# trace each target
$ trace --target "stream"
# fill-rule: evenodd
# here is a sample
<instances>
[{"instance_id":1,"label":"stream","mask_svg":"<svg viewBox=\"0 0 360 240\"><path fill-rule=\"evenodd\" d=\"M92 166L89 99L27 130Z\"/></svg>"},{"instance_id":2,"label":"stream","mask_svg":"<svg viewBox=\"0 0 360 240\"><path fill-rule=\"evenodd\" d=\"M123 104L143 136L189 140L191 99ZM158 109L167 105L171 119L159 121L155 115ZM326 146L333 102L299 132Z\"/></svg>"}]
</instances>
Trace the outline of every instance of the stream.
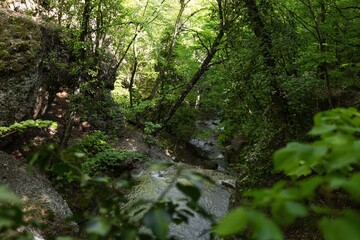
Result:
<instances>
[{"instance_id":1,"label":"stream","mask_svg":"<svg viewBox=\"0 0 360 240\"><path fill-rule=\"evenodd\" d=\"M182 170L182 173L177 180L178 182L185 183L189 180L182 178L181 175L185 175L191 172L195 172L210 177L216 184L204 183L201 187L201 196L198 204L203 207L207 212L212 214L217 218L224 216L228 209L232 188L231 188L235 183L235 178L222 172L198 168L190 165L182 164L176 164L172 166L165 170L145 170L141 175L141 182L134 188L129 196L128 196L130 200L142 199L151 200L156 200L165 191L167 191L163 199L174 200L182 199L186 196L175 187L171 187L167 192L169 185L177 175L179 166ZM210 235L206 231L210 229L212 223L197 213L193 217L189 217L189 224L173 225L170 226L170 235L182 240L198 239L205 240L210 239Z\"/></svg>"},{"instance_id":2,"label":"stream","mask_svg":"<svg viewBox=\"0 0 360 240\"><path fill-rule=\"evenodd\" d=\"M163 199L170 199L174 201L187 197L175 187L168 187L178 175L178 168L182 169L180 176L176 180L182 183L186 183L187 179L181 177L191 172L195 172L211 178L216 184L205 183L200 187L201 191L201 196L198 204L203 207L207 212L212 214L218 219L225 215L228 210L231 193L235 187L236 176L233 174L228 174L225 168L226 163L216 144L215 134L212 134L205 139L190 139L191 143L199 154L207 154L207 156L203 155L204 161L218 161L218 169L214 170L204 169L199 167L186 164L173 162L172 166L164 170L159 170L143 169L138 171L136 178L140 181L132 191L129 196L130 201L138 199L155 200L165 191L167 191ZM211 226L211 222L198 214L194 214L194 216L188 218L188 224L170 225L170 235L181 240L206 240L210 239L210 233L208 231ZM208 121L204 124L211 127L209 128L215 133L215 126L212 122ZM172 161L169 158L161 160Z\"/></svg>"}]
</instances>

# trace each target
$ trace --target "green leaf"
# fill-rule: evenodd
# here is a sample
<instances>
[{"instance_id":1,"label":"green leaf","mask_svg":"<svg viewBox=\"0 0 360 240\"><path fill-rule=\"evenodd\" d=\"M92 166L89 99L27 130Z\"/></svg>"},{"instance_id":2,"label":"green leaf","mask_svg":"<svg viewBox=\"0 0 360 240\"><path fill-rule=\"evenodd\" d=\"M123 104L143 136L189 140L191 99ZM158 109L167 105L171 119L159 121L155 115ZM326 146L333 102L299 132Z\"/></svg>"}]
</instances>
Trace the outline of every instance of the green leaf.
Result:
<instances>
[{"instance_id":1,"label":"green leaf","mask_svg":"<svg viewBox=\"0 0 360 240\"><path fill-rule=\"evenodd\" d=\"M0 203L18 204L22 203L21 202L21 201L16 195L9 191L9 189L4 185L0 185Z\"/></svg>"},{"instance_id":2,"label":"green leaf","mask_svg":"<svg viewBox=\"0 0 360 240\"><path fill-rule=\"evenodd\" d=\"M110 232L111 228L111 224L106 221L106 219L98 217L99 218L95 218L91 219L86 228L86 230L88 233L97 235L101 236L105 236Z\"/></svg>"},{"instance_id":3,"label":"green leaf","mask_svg":"<svg viewBox=\"0 0 360 240\"><path fill-rule=\"evenodd\" d=\"M181 192L190 197L192 201L197 202L201 196L201 192L200 191L197 187L190 185L186 185L179 183L177 183L176 186Z\"/></svg>"},{"instance_id":4,"label":"green leaf","mask_svg":"<svg viewBox=\"0 0 360 240\"><path fill-rule=\"evenodd\" d=\"M290 202L286 202L285 207L289 213L295 216L302 217L306 216L308 212L304 205L301 205L303 204L297 202L289 201Z\"/></svg>"},{"instance_id":5,"label":"green leaf","mask_svg":"<svg viewBox=\"0 0 360 240\"><path fill-rule=\"evenodd\" d=\"M322 177L318 176L314 176L303 180L298 183L297 193L303 198L312 198L314 195L315 190L324 182L324 179Z\"/></svg>"},{"instance_id":6,"label":"green leaf","mask_svg":"<svg viewBox=\"0 0 360 240\"><path fill-rule=\"evenodd\" d=\"M333 147L332 153L330 157L326 167L328 172L332 172L341 169L348 169L352 165L360 162L360 141L355 141L357 142L353 142L346 144L344 144L339 146Z\"/></svg>"},{"instance_id":7,"label":"green leaf","mask_svg":"<svg viewBox=\"0 0 360 240\"><path fill-rule=\"evenodd\" d=\"M23 220L24 213L22 211L18 206L0 206L0 230L8 228L15 229L25 224Z\"/></svg>"},{"instance_id":8,"label":"green leaf","mask_svg":"<svg viewBox=\"0 0 360 240\"><path fill-rule=\"evenodd\" d=\"M343 239L360 240L360 215L350 211L349 211L345 213L343 217L334 219L322 219L320 223L320 228L323 234L325 240L341 240Z\"/></svg>"},{"instance_id":9,"label":"green leaf","mask_svg":"<svg viewBox=\"0 0 360 240\"><path fill-rule=\"evenodd\" d=\"M121 238L123 240L135 240L136 238L137 233L136 229L132 228L127 228L123 230Z\"/></svg>"},{"instance_id":10,"label":"green leaf","mask_svg":"<svg viewBox=\"0 0 360 240\"><path fill-rule=\"evenodd\" d=\"M58 128L58 123L56 122L51 122L50 128L54 130Z\"/></svg>"},{"instance_id":11,"label":"green leaf","mask_svg":"<svg viewBox=\"0 0 360 240\"><path fill-rule=\"evenodd\" d=\"M342 108L339 108L328 111L319 113L313 118L315 123L314 127L309 134L316 135L321 135L324 139L324 137L328 137L337 133L340 132L351 135L355 133L360 131L360 115L358 111L354 108L350 108L346 109Z\"/></svg>"},{"instance_id":12,"label":"green leaf","mask_svg":"<svg viewBox=\"0 0 360 240\"><path fill-rule=\"evenodd\" d=\"M343 184L345 189L351 196L355 201L360 202L360 173L355 173L350 179L350 180Z\"/></svg>"},{"instance_id":13,"label":"green leaf","mask_svg":"<svg viewBox=\"0 0 360 240\"><path fill-rule=\"evenodd\" d=\"M280 224L285 226L289 225L293 223L297 217L306 215L307 211L306 210L301 204L294 202L289 201L275 200L271 206L271 212L273 217L276 222Z\"/></svg>"},{"instance_id":14,"label":"green leaf","mask_svg":"<svg viewBox=\"0 0 360 240\"><path fill-rule=\"evenodd\" d=\"M308 133L311 135L318 136L323 134L332 132L337 129L337 126L335 125L325 125L321 124L320 126L313 127L311 131Z\"/></svg>"},{"instance_id":15,"label":"green leaf","mask_svg":"<svg viewBox=\"0 0 360 240\"><path fill-rule=\"evenodd\" d=\"M251 211L250 215L253 226L253 235L254 239L261 240L282 240L283 238L282 233L279 227L269 218L262 213L257 211Z\"/></svg>"},{"instance_id":16,"label":"green leaf","mask_svg":"<svg viewBox=\"0 0 360 240\"><path fill-rule=\"evenodd\" d=\"M242 231L245 229L249 221L248 213L247 213L246 209L245 209L241 207L233 210L226 215L219 223L215 228L216 233L220 236L220 237L233 235Z\"/></svg>"},{"instance_id":17,"label":"green leaf","mask_svg":"<svg viewBox=\"0 0 360 240\"><path fill-rule=\"evenodd\" d=\"M262 189L250 190L246 193L243 195L248 196L253 198L253 203L251 203L255 206L261 206L259 207L267 206L273 202L275 198L284 198L284 196L280 196L281 194L283 195L288 192L284 192L284 190L280 195L280 191L284 189L286 182L284 181L279 181L274 184L270 189Z\"/></svg>"},{"instance_id":18,"label":"green leaf","mask_svg":"<svg viewBox=\"0 0 360 240\"><path fill-rule=\"evenodd\" d=\"M311 173L313 168L320 163L322 159L327 153L328 149L326 146L305 144L298 143L294 142L295 143L289 143L285 148L281 149L274 154L274 166L275 170L279 171L283 171L289 176L297 178L301 176L306 176Z\"/></svg>"},{"instance_id":19,"label":"green leaf","mask_svg":"<svg viewBox=\"0 0 360 240\"><path fill-rule=\"evenodd\" d=\"M145 225L149 227L157 238L161 240L165 240L168 232L169 227L169 223L171 219L171 218L168 212L166 212L163 208L158 207L150 209L150 211L146 213L143 219Z\"/></svg>"}]
</instances>

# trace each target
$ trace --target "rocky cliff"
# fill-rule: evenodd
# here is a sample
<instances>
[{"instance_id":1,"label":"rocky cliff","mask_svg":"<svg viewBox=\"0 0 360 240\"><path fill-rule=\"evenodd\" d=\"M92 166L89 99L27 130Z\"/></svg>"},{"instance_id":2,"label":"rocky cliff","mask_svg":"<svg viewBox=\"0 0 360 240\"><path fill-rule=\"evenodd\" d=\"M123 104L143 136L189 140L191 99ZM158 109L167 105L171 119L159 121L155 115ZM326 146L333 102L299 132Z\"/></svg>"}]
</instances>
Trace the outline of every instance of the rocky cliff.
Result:
<instances>
[{"instance_id":1,"label":"rocky cliff","mask_svg":"<svg viewBox=\"0 0 360 240\"><path fill-rule=\"evenodd\" d=\"M0 7L14 11L38 11L39 7L39 5L36 0L1 0L0 3Z\"/></svg>"},{"instance_id":2,"label":"rocky cliff","mask_svg":"<svg viewBox=\"0 0 360 240\"><path fill-rule=\"evenodd\" d=\"M56 91L62 86L71 85L73 77L68 71L71 67L72 57L61 37L62 32L61 29L50 24L35 21L29 17L24 17L4 10L0 10L0 25L5 27L0 27L0 125L9 125L15 121L19 121L26 118L36 118L40 115L44 114Z\"/></svg>"}]
</instances>

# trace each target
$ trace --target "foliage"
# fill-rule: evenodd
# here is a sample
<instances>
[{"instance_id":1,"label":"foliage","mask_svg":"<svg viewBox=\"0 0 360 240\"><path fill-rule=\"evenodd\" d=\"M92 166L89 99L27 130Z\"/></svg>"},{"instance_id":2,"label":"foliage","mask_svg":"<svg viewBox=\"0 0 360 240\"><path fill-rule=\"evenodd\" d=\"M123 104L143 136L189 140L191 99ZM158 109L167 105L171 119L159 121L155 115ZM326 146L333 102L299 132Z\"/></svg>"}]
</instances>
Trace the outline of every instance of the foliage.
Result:
<instances>
[{"instance_id":1,"label":"foliage","mask_svg":"<svg viewBox=\"0 0 360 240\"><path fill-rule=\"evenodd\" d=\"M95 81L93 86L87 84L83 84L82 88L84 92L80 95L73 95L71 98L71 110L76 112L80 115L82 120L88 121L91 125L95 129L107 132L110 134L116 134L122 131L123 127L124 115L120 109L119 105L110 97L109 91Z\"/></svg>"},{"instance_id":2,"label":"foliage","mask_svg":"<svg viewBox=\"0 0 360 240\"><path fill-rule=\"evenodd\" d=\"M359 49L346 40L355 38L359 40L360 32L355 29L359 19L358 3L352 0L320 1L255 1L235 1L229 8L229 16L240 16L228 29L223 64L217 66L215 71L205 79L205 83L213 83L205 95L214 96L213 101L220 105L219 113L224 129L218 138L225 147L231 149L231 142L236 135L241 134L248 142L237 151L229 151L225 154L231 156L232 164L245 177L238 180L240 192L249 187L260 187L277 180L271 172L271 153L289 141L306 141L312 138L305 134L310 130L312 117L315 113L337 107L359 106L358 94L352 91L359 88L359 68L355 67L350 70L350 65L342 66L345 62L359 62L353 54ZM252 9L258 12L253 14Z\"/></svg>"},{"instance_id":3,"label":"foliage","mask_svg":"<svg viewBox=\"0 0 360 240\"><path fill-rule=\"evenodd\" d=\"M56 129L57 127L57 123L49 120L43 120L39 119L33 120L32 119L28 120L22 121L18 123L17 122L7 127L4 127L0 126L0 136L5 136L10 133L18 132L22 132L30 128L45 128L49 127L53 129Z\"/></svg>"},{"instance_id":4,"label":"foliage","mask_svg":"<svg viewBox=\"0 0 360 240\"><path fill-rule=\"evenodd\" d=\"M279 237L277 225L283 211L289 220L288 225L300 216L317 214L304 203L305 196L294 196L281 190L285 188L295 188L299 178L310 178L316 174L330 179L312 183L317 190L333 195L332 188L338 187L341 196L350 194L352 175L356 168L349 166L357 161L356 151L357 145L351 132L330 136L334 132L342 132L334 124L322 125L309 136L304 135L311 128L311 117L317 112L339 106L359 106L360 73L359 44L359 4L357 0L305 1L286 0L263 1L258 0L236 1L210 0L175 1L149 0L144 1L116 0L85 0L80 2L72 0L45 1L60 25L66 27L66 43L70 44L76 62L69 70L79 78L74 84L82 91L72 99L71 112L75 112L89 121L94 128L117 133L122 128L123 114L132 123L149 134L164 128L179 139L188 139L194 133L195 121L207 118L220 117L223 128L218 140L229 150L234 168L242 173L243 178L238 181L241 191L249 187L270 184L276 179L270 169L272 152L289 141L300 141L313 139L319 136L323 139L311 144L292 143L275 155L275 168L294 179L294 183L276 185L268 197L275 201L254 205L258 207L269 206L272 218L258 211L241 208L234 216L242 215L243 224L230 233L245 229L245 225L254 224L254 229L259 229L264 233L253 237L269 238L267 230ZM85 140L79 148L85 151L85 160L79 157L71 158L70 150L64 157L70 165L74 165L71 169L81 169L81 161L102 169L107 167L106 158L113 167L123 158L122 153L114 153L100 134ZM188 85L198 68L211 51L216 34L220 29L225 32L218 46L216 56L203 70L200 81ZM331 225L335 233L323 233L327 237L355 232L349 228L343 233L336 227L359 217L350 211L334 221L323 220L320 224L321 229ZM118 105L106 94L106 88L112 88L106 80L115 74L116 69L119 74L116 92L131 91L132 105L128 103L130 97L114 95ZM34 41L21 33L21 42L14 42L14 53L26 53L28 59L34 59L39 46L33 51L28 49ZM172 119L161 126L171 106L183 96L183 101ZM163 211L164 205L155 207L147 219L170 219ZM54 65L59 71L64 69L65 65L56 63L56 57L50 50L44 65ZM247 143L235 150L230 148L236 135L241 135ZM97 223L94 233L103 234L109 233L109 228L103 228L105 220L101 219ZM4 61L1 67L7 71L25 66ZM0 136L25 127L30 122L13 128L0 128ZM162 237L166 234L167 224L153 228L157 235ZM22 27L13 20L19 30L34 25L26 21ZM255 193L249 194L261 202L265 195ZM0 56L9 57L12 52L0 49ZM0 45L11 45L5 30L5 38ZM103 70L103 62L108 62L114 69ZM263 222L268 223L269 229L260 229ZM332 175L337 175L337 180L329 183ZM183 89L194 90L183 95ZM111 49L112 56L107 55L107 48ZM216 17L217 10L224 15ZM283 161L291 157L295 161ZM343 118L346 113L338 112ZM135 231L128 231L129 237Z\"/></svg>"},{"instance_id":5,"label":"foliage","mask_svg":"<svg viewBox=\"0 0 360 240\"><path fill-rule=\"evenodd\" d=\"M97 212L94 214L91 210L82 212L76 219L87 222L85 228L84 239L152 239L153 235L158 239L174 239L170 236L169 227L171 223L177 224L186 223L188 218L193 215L193 211L199 213L212 220L212 216L206 213L198 204L200 194L199 183L203 181L209 181L208 178L196 173L190 173L182 174L180 168L168 188L162 194L157 200L151 200L137 199L132 202L128 202L123 192L129 189L133 185L129 180L120 178L113 178L105 176L90 176L81 172L77 167L72 164L74 158L84 157L73 149L61 149L53 145L47 145L30 157L30 166L39 165L41 169L48 169L60 176L66 175L70 172L73 179L79 183L82 187L89 190L86 199L82 199L82 204L89 204L89 199L95 199ZM180 200L164 200L165 193L175 185L187 198ZM188 180L188 184L184 184L176 181L180 176ZM169 163L159 163L157 167L165 168L169 167ZM152 235L147 232L142 230L142 225L147 227L151 230ZM190 210L184 208L186 205Z\"/></svg>"},{"instance_id":6,"label":"foliage","mask_svg":"<svg viewBox=\"0 0 360 240\"><path fill-rule=\"evenodd\" d=\"M138 160L142 161L147 160L147 157L142 154L137 152L119 151L110 150L106 150L97 153L96 155L86 160L82 165L83 172L92 176L100 175L115 176L119 176L125 170L126 166L125 159L127 162L134 162Z\"/></svg>"},{"instance_id":7,"label":"foliage","mask_svg":"<svg viewBox=\"0 0 360 240\"><path fill-rule=\"evenodd\" d=\"M80 161L74 162L85 174L92 176L101 175L101 176L106 175L113 177L120 176L124 171L128 170L129 165L138 161L145 161L149 159L146 156L138 152L122 151L118 151L114 150L112 144L109 143L111 137L102 132L98 130L94 130L89 134L84 136L76 145L71 148L83 153L84 158Z\"/></svg>"},{"instance_id":8,"label":"foliage","mask_svg":"<svg viewBox=\"0 0 360 240\"><path fill-rule=\"evenodd\" d=\"M185 139L183 140L189 139L194 136L196 131L195 126L197 125L195 125L197 110L191 107L192 106L187 106L185 105L180 108L169 123L168 122L167 131L170 133L176 136L180 139Z\"/></svg>"},{"instance_id":9,"label":"foliage","mask_svg":"<svg viewBox=\"0 0 360 240\"><path fill-rule=\"evenodd\" d=\"M103 132L98 130L94 130L89 134L84 136L77 145L77 148L81 151L85 153L87 157L92 157L101 152L104 152L112 149L112 145L108 142L111 138Z\"/></svg>"},{"instance_id":10,"label":"foliage","mask_svg":"<svg viewBox=\"0 0 360 240\"><path fill-rule=\"evenodd\" d=\"M40 40L41 36L38 34L36 29L37 27L31 19L26 17L17 17L1 12L1 16L0 23L2 25L7 26L7 31L0 31L0 44L1 48L0 53L0 72L4 74L4 78L9 72L11 76L11 74L16 73L29 68L33 67L37 60L40 50L41 52ZM32 38L28 38L29 34Z\"/></svg>"},{"instance_id":11,"label":"foliage","mask_svg":"<svg viewBox=\"0 0 360 240\"><path fill-rule=\"evenodd\" d=\"M144 131L145 133L150 135L157 129L161 128L162 126L159 124L155 124L151 122L145 122L145 126Z\"/></svg>"},{"instance_id":12,"label":"foliage","mask_svg":"<svg viewBox=\"0 0 360 240\"><path fill-rule=\"evenodd\" d=\"M320 229L325 239L341 239L345 236L349 239L359 239L359 214L356 205L359 201L359 170L360 160L359 151L360 113L355 109L344 109L340 108L317 114L314 119L315 124L309 134L320 138L312 143L289 143L286 147L281 149L274 154L274 170L282 172L292 180L290 181L279 181L269 189L249 190L246 195L250 200L247 206L240 207L233 210L222 220L216 228L217 233L221 236L227 236L242 232L250 226L253 233L252 239L283 239L280 228L294 224L298 218L320 216L319 225ZM269 215L260 212L264 208L269 210ZM339 201L332 202L335 196Z\"/></svg>"},{"instance_id":13,"label":"foliage","mask_svg":"<svg viewBox=\"0 0 360 240\"><path fill-rule=\"evenodd\" d=\"M1 184L0 187L0 237L3 239L18 239L29 240L33 239L33 235L28 232L19 232L17 231L19 227L28 226L34 225L34 222L26 222L24 218L25 214L21 209L21 202L19 198L9 191L9 190L6 186Z\"/></svg>"}]
</instances>

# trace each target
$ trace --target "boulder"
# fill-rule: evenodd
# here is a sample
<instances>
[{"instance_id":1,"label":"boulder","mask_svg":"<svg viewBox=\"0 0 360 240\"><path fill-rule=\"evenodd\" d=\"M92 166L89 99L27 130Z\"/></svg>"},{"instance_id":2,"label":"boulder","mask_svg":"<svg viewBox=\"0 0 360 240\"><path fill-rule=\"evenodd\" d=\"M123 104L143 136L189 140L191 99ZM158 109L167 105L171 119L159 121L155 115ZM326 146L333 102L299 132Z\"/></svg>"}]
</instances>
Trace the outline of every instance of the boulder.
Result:
<instances>
[{"instance_id":1,"label":"boulder","mask_svg":"<svg viewBox=\"0 0 360 240\"><path fill-rule=\"evenodd\" d=\"M6 126L10 125L16 121L21 121L25 119L30 119L43 118L60 89L66 89L72 92L75 88L78 82L78 75L72 70L76 68L77 59L69 46L70 41L63 41L70 37L60 26L46 22L42 22L31 18L0 9L0 26L6 26L6 28L0 28L0 126ZM108 97L116 79L116 63L113 55L108 52L101 55L99 74L107 90L106 99L113 100ZM115 108L111 109L100 109L107 113L111 112L115 116L121 115ZM107 118L103 121L108 121L108 114L99 118Z\"/></svg>"},{"instance_id":2,"label":"boulder","mask_svg":"<svg viewBox=\"0 0 360 240\"><path fill-rule=\"evenodd\" d=\"M194 155L199 157L203 159L210 159L210 155L212 154L213 146L213 145L205 140L199 139L191 139L188 143L188 148Z\"/></svg>"},{"instance_id":3,"label":"boulder","mask_svg":"<svg viewBox=\"0 0 360 240\"><path fill-rule=\"evenodd\" d=\"M221 147L217 142L217 135L219 131L222 131L222 129L218 129L219 120L210 120L202 122L199 122L196 124L198 129L199 129L206 133L207 137L203 138L196 138L190 139L187 143L187 148L193 155L202 159L203 160L201 166L210 169L216 169L220 171L225 171L227 163L224 156L221 152Z\"/></svg>"},{"instance_id":4,"label":"boulder","mask_svg":"<svg viewBox=\"0 0 360 240\"><path fill-rule=\"evenodd\" d=\"M66 223L65 219L72 216L72 213L64 199L58 194L46 177L37 171L28 172L26 169L27 165L22 163L17 159L7 154L0 151L0 184L7 184L11 191L12 191L22 199L24 203L24 209L30 211L30 216L35 217L43 221L49 228L47 231L51 231L51 235L63 235L65 230L69 233L77 231L78 226L74 223Z\"/></svg>"},{"instance_id":5,"label":"boulder","mask_svg":"<svg viewBox=\"0 0 360 240\"><path fill-rule=\"evenodd\" d=\"M71 54L61 39L61 29L55 26L45 23L36 22L29 18L23 17L0 9L0 25L7 28L0 28L0 116L0 126L9 125L16 121L20 121L24 119L35 118L44 114L51 100L60 86L68 85L72 78L69 72L69 65L71 61Z\"/></svg>"}]
</instances>

